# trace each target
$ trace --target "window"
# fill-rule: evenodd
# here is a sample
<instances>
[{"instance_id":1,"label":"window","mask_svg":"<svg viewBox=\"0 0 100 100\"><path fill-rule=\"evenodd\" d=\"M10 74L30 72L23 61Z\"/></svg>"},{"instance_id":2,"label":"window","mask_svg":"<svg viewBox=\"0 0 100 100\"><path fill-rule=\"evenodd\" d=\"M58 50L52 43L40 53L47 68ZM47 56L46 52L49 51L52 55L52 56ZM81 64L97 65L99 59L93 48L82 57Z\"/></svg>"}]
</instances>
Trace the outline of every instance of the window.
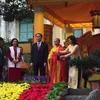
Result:
<instances>
[{"instance_id":1,"label":"window","mask_svg":"<svg viewBox=\"0 0 100 100\"><path fill-rule=\"evenodd\" d=\"M76 38L80 38L78 37L82 36L83 32L83 29L75 29L73 30L73 34Z\"/></svg>"},{"instance_id":2,"label":"window","mask_svg":"<svg viewBox=\"0 0 100 100\"><path fill-rule=\"evenodd\" d=\"M28 19L22 19L24 20L20 21L19 26L19 40L20 42L24 42L29 41L27 40L33 37L33 19L26 18Z\"/></svg>"}]
</instances>

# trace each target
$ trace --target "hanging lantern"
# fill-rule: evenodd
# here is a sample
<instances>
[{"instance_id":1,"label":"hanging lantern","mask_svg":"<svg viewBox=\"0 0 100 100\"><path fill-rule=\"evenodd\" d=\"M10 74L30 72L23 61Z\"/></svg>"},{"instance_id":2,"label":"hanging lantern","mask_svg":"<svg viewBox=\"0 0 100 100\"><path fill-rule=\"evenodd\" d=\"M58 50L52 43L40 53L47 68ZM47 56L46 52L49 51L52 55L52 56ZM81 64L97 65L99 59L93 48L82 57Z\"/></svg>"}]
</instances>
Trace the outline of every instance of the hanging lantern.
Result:
<instances>
[{"instance_id":1,"label":"hanging lantern","mask_svg":"<svg viewBox=\"0 0 100 100\"><path fill-rule=\"evenodd\" d=\"M93 10L95 11L91 11L90 13L92 17L92 22L93 28L100 28L100 10Z\"/></svg>"}]
</instances>

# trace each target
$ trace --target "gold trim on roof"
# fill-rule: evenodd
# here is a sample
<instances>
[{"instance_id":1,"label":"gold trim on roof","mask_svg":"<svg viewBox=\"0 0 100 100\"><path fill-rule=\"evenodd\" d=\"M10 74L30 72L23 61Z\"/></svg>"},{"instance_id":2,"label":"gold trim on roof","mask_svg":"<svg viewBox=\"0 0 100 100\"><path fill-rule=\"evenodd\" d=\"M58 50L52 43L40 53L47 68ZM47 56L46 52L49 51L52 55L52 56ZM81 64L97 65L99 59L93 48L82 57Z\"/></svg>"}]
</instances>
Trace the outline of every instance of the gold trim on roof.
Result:
<instances>
[{"instance_id":1,"label":"gold trim on roof","mask_svg":"<svg viewBox=\"0 0 100 100\"><path fill-rule=\"evenodd\" d=\"M56 18L47 12L44 12L44 17L53 23L62 28L64 27L64 24Z\"/></svg>"},{"instance_id":2,"label":"gold trim on roof","mask_svg":"<svg viewBox=\"0 0 100 100\"><path fill-rule=\"evenodd\" d=\"M62 28L64 28L64 23L63 23L55 17L50 14L51 13L45 12L44 11L44 15L46 19L47 19L56 25ZM68 25L73 28L91 28L92 27L92 23L75 23ZM66 26L67 28L67 23Z\"/></svg>"}]
</instances>

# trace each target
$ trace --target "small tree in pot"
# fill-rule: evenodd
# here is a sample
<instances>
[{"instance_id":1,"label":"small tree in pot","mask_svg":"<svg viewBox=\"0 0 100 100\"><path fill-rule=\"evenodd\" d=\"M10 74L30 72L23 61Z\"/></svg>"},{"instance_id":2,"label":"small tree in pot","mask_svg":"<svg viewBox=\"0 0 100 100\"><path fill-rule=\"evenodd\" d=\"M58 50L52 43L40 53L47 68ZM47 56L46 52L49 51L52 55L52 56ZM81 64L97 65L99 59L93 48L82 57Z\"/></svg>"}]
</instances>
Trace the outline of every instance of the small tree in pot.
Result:
<instances>
[{"instance_id":1,"label":"small tree in pot","mask_svg":"<svg viewBox=\"0 0 100 100\"><path fill-rule=\"evenodd\" d=\"M95 57L91 55L92 56L86 56L81 59L76 58L71 60L70 65L73 66L73 65L78 67L79 69L81 66L82 72L81 71L82 75L82 76L84 80L84 88L88 87L87 86L87 83L90 76L92 76L95 72L95 66L96 68L100 65L100 61L99 63L100 59L99 58L95 56Z\"/></svg>"}]
</instances>

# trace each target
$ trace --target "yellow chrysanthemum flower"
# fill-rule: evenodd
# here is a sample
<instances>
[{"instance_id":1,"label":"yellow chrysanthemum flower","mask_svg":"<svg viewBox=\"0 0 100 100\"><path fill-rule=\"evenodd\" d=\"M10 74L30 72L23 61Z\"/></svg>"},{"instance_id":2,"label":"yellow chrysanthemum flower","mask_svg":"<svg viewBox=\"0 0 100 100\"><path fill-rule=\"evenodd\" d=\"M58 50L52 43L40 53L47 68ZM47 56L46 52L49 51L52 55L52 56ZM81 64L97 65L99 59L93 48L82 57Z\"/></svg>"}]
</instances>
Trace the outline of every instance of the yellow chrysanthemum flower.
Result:
<instances>
[{"instance_id":1,"label":"yellow chrysanthemum flower","mask_svg":"<svg viewBox=\"0 0 100 100\"><path fill-rule=\"evenodd\" d=\"M23 90L28 89L30 85L27 83L18 84L12 83L2 83L4 84L0 84L0 100L18 100L18 99L20 95L23 91Z\"/></svg>"}]
</instances>

